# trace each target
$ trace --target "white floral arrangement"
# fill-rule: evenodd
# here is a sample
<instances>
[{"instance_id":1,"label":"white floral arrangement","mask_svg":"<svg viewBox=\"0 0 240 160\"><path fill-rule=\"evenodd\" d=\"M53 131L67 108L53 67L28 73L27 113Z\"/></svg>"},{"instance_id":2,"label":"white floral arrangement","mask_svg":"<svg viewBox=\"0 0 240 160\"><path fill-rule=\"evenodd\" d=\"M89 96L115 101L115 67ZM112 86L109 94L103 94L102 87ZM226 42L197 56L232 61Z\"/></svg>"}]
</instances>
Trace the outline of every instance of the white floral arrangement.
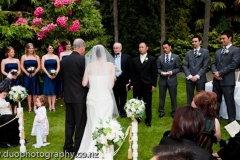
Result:
<instances>
[{"instance_id":1,"label":"white floral arrangement","mask_svg":"<svg viewBox=\"0 0 240 160\"><path fill-rule=\"evenodd\" d=\"M15 86L11 87L11 88L9 92L9 98L12 100L17 102L20 101L24 100L28 95L28 94L25 88L19 85L17 86Z\"/></svg>"},{"instance_id":2,"label":"white floral arrangement","mask_svg":"<svg viewBox=\"0 0 240 160\"><path fill-rule=\"evenodd\" d=\"M52 69L48 71L50 75L55 76L57 75L57 73L55 69Z\"/></svg>"},{"instance_id":3,"label":"white floral arrangement","mask_svg":"<svg viewBox=\"0 0 240 160\"><path fill-rule=\"evenodd\" d=\"M32 66L27 68L27 72L31 73L35 73L34 72L36 68Z\"/></svg>"},{"instance_id":4,"label":"white floral arrangement","mask_svg":"<svg viewBox=\"0 0 240 160\"><path fill-rule=\"evenodd\" d=\"M99 124L96 127L92 135L93 140L96 140L96 144L97 150L98 151L103 153L103 148L105 145L105 147L116 144L119 146L123 143L124 137L124 133L123 131L124 129L119 123L116 119L106 119L104 120L100 120Z\"/></svg>"},{"instance_id":5,"label":"white floral arrangement","mask_svg":"<svg viewBox=\"0 0 240 160\"><path fill-rule=\"evenodd\" d=\"M145 106L145 102L144 104L143 100L140 100L133 98L129 100L128 100L125 105L124 108L126 112L127 116L127 117L134 118L142 118L144 116Z\"/></svg>"}]
</instances>

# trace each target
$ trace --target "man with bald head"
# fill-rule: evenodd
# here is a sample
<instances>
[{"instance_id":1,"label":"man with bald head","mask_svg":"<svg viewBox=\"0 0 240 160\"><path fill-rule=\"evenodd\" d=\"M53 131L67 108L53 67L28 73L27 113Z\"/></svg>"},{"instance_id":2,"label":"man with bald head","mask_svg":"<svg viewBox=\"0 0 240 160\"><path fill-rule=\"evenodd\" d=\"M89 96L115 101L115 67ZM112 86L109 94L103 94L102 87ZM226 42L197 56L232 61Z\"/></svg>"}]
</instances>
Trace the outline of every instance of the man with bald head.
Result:
<instances>
[{"instance_id":1,"label":"man with bald head","mask_svg":"<svg viewBox=\"0 0 240 160\"><path fill-rule=\"evenodd\" d=\"M116 79L115 84L113 89L116 103L120 114L122 118L126 117L126 113L124 109L124 106L126 102L127 97L127 93L126 86L129 82L130 81L131 67L131 58L129 55L125 54L122 53L122 44L118 42L115 42L113 46L114 55L115 61L115 65L123 72L116 72Z\"/></svg>"},{"instance_id":2,"label":"man with bald head","mask_svg":"<svg viewBox=\"0 0 240 160\"><path fill-rule=\"evenodd\" d=\"M87 116L86 113L86 98L88 90L87 87L82 87L82 81L85 69L85 60L84 56L85 50L85 42L79 38L74 40L73 44L74 50L72 53L61 61L60 66L61 79L64 85L64 100L66 108L65 131L65 143L63 148L64 152L70 152L77 153L81 143L86 123ZM74 142L73 139L73 135L75 135Z\"/></svg>"}]
</instances>

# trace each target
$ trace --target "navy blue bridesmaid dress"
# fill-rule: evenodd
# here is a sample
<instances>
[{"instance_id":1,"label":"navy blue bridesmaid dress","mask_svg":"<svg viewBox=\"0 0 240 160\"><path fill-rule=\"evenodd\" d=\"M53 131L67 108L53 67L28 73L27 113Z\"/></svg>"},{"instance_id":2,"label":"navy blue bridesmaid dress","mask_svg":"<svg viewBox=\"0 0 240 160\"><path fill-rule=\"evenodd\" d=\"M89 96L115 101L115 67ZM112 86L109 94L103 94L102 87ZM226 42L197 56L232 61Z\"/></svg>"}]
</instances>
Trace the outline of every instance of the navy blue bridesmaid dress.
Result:
<instances>
[{"instance_id":1,"label":"navy blue bridesmaid dress","mask_svg":"<svg viewBox=\"0 0 240 160\"><path fill-rule=\"evenodd\" d=\"M40 88L39 75L38 73L33 76L28 77L24 72L23 77L23 85L26 89L29 95L40 95ZM27 68L31 67L35 67L35 70L38 66L37 60L25 60L24 63L24 67L27 71Z\"/></svg>"},{"instance_id":2,"label":"navy blue bridesmaid dress","mask_svg":"<svg viewBox=\"0 0 240 160\"><path fill-rule=\"evenodd\" d=\"M43 81L43 94L46 95L57 95L57 78L51 79L46 75L48 74L44 74ZM52 70L50 69L55 69L56 71L57 67L57 60L55 59L47 59L46 61L45 59L44 65L47 71Z\"/></svg>"}]
</instances>

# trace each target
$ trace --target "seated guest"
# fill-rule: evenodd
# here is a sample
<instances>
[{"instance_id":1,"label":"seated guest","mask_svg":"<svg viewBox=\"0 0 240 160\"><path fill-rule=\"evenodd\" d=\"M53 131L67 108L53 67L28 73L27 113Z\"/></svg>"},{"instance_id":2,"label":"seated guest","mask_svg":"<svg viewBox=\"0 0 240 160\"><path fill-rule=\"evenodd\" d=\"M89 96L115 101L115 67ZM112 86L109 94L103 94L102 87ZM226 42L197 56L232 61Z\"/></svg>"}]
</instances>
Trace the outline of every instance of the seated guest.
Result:
<instances>
[{"instance_id":1,"label":"seated guest","mask_svg":"<svg viewBox=\"0 0 240 160\"><path fill-rule=\"evenodd\" d=\"M199 108L203 114L204 116L204 127L203 132L206 132L212 134L217 138L218 142L221 140L221 136L220 125L219 120L215 117L217 116L216 112L217 106L217 95L213 92L199 91L201 92L196 93L196 94L193 99L192 103L192 107Z\"/></svg>"},{"instance_id":2,"label":"seated guest","mask_svg":"<svg viewBox=\"0 0 240 160\"><path fill-rule=\"evenodd\" d=\"M178 146L190 148L192 151L196 153L196 156L195 160L213 160L213 156L208 152L202 148L198 146L194 139L200 135L202 133L204 125L204 117L200 110L192 107L189 105L178 108L175 113L170 133L170 136L163 137L161 140L159 145L176 145Z\"/></svg>"},{"instance_id":3,"label":"seated guest","mask_svg":"<svg viewBox=\"0 0 240 160\"><path fill-rule=\"evenodd\" d=\"M3 147L8 147L17 146L19 143L20 138L19 137L19 127L18 120L17 118L11 122L0 128L0 145ZM12 115L12 111L11 106L8 101L7 103L5 99L7 95L9 90L8 87L1 91L0 89L0 112L1 116L0 121L0 125L2 125L10 121L16 117Z\"/></svg>"},{"instance_id":4,"label":"seated guest","mask_svg":"<svg viewBox=\"0 0 240 160\"><path fill-rule=\"evenodd\" d=\"M195 158L196 154L191 150L188 148L182 146L170 145L161 145L153 148L154 157L151 158L151 160L195 160Z\"/></svg>"}]
</instances>

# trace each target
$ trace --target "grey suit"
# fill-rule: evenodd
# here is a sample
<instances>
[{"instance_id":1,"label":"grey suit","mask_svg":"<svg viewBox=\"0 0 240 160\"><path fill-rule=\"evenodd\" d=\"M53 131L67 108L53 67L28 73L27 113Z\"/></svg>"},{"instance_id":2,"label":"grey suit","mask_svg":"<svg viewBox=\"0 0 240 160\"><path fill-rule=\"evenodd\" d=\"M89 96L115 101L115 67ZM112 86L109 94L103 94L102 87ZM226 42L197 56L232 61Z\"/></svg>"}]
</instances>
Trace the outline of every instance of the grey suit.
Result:
<instances>
[{"instance_id":1,"label":"grey suit","mask_svg":"<svg viewBox=\"0 0 240 160\"><path fill-rule=\"evenodd\" d=\"M199 79L198 80L194 82L189 79L186 79L186 83L187 99L187 103L190 104L192 102L194 94L194 89L196 88L197 91L204 90L205 90L205 82L207 81L206 74L208 68L209 58L209 52L207 49L201 48L200 48L198 52L198 55L195 61L194 55L194 51L193 49L187 52L184 60L183 69L186 77L190 76L190 75L194 76L198 75L199 77Z\"/></svg>"},{"instance_id":2,"label":"grey suit","mask_svg":"<svg viewBox=\"0 0 240 160\"><path fill-rule=\"evenodd\" d=\"M228 114L229 120L230 122L236 119L236 110L234 98L234 91L236 82L235 81L235 70L238 66L240 62L240 50L239 48L234 46L230 46L228 49L228 53L224 54L222 61L221 58L221 53L222 49L218 49L215 53L215 55L212 64L212 72L219 72L219 76L223 79L220 81L214 78L213 79L213 90L217 95L217 104L218 108L217 110L217 114L219 114L219 111L222 100L222 95L224 95L224 98L226 103Z\"/></svg>"},{"instance_id":3,"label":"grey suit","mask_svg":"<svg viewBox=\"0 0 240 160\"><path fill-rule=\"evenodd\" d=\"M171 100L172 109L172 113L174 113L177 107L177 101L176 97L177 93L177 87L178 81L177 83L177 78L176 74L180 72L180 66L181 68L180 60L178 55L172 53L170 59L170 61L168 65L165 63L165 55L162 55L158 57L158 74L160 74L159 85L159 91L160 99L159 108L159 112L164 113L164 109L166 93L166 92L168 88L169 92ZM169 72L167 71L172 71L172 75L168 76L162 76L161 73L164 72Z\"/></svg>"}]
</instances>

